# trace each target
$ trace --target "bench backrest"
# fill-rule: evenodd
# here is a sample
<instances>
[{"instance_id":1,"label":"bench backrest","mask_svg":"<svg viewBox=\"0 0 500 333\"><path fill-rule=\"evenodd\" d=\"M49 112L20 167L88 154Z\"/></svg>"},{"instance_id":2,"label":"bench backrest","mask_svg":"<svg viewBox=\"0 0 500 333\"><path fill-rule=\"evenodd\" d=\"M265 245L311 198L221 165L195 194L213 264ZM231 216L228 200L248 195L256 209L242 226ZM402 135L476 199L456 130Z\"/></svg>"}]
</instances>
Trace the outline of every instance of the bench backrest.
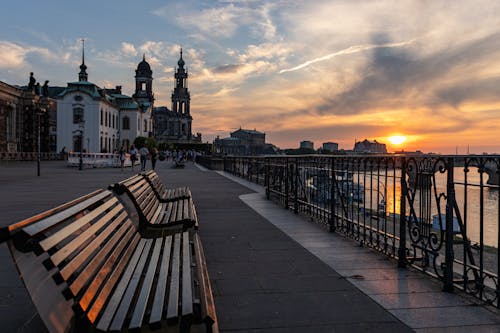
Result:
<instances>
[{"instance_id":1,"label":"bench backrest","mask_svg":"<svg viewBox=\"0 0 500 333\"><path fill-rule=\"evenodd\" d=\"M85 196L84 200L79 200L65 209L57 211L17 229L17 233L8 242L11 253L33 301L49 331L65 332L74 325L75 319L74 307L76 302L85 311L90 305L98 304L102 299L103 290L110 287L104 284L106 277L117 274L128 260L135 243L139 242L140 236L124 207L110 191L99 191L91 196Z\"/></svg>"},{"instance_id":2,"label":"bench backrest","mask_svg":"<svg viewBox=\"0 0 500 333\"><path fill-rule=\"evenodd\" d=\"M191 198L191 193L188 187L182 187L167 189L161 181L158 175L154 170L151 170L142 174L148 180L160 201L165 202L173 201L181 199L187 199Z\"/></svg>"},{"instance_id":3,"label":"bench backrest","mask_svg":"<svg viewBox=\"0 0 500 333\"><path fill-rule=\"evenodd\" d=\"M150 224L154 216L158 213L160 202L149 182L141 175L137 175L118 183L112 187L118 194L125 193L129 196L138 212L139 217L139 221L141 224L146 226Z\"/></svg>"}]
</instances>

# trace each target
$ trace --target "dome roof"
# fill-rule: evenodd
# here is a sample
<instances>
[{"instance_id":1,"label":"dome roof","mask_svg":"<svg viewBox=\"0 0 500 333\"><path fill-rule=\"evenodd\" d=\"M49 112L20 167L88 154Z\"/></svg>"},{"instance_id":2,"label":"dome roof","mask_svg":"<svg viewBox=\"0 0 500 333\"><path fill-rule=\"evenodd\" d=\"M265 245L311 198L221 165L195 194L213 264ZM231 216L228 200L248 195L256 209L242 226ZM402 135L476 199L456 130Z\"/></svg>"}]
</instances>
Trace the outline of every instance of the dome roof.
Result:
<instances>
[{"instance_id":1,"label":"dome roof","mask_svg":"<svg viewBox=\"0 0 500 333\"><path fill-rule=\"evenodd\" d=\"M140 72L151 72L151 68L149 64L145 59L145 55L143 55L143 60L138 64L137 71Z\"/></svg>"}]
</instances>

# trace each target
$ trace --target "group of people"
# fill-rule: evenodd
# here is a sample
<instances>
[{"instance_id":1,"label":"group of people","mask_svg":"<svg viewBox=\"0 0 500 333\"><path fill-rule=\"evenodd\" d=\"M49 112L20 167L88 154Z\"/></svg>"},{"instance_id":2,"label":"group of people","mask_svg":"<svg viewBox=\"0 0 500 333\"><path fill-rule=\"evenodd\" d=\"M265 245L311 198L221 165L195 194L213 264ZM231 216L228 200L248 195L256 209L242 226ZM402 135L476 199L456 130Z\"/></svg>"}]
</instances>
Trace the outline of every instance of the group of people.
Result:
<instances>
[{"instance_id":1,"label":"group of people","mask_svg":"<svg viewBox=\"0 0 500 333\"><path fill-rule=\"evenodd\" d=\"M129 151L132 171L134 170L135 164L138 159L137 157L139 154L140 164L140 171L146 171L146 165L148 160L151 160L152 168L154 170L156 166L157 161L159 152L155 146L151 151L145 146L141 147L140 149L136 149L134 145L132 145ZM121 167L122 172L124 168L124 164L126 157L126 150L123 145L118 152L120 159Z\"/></svg>"},{"instance_id":2,"label":"group of people","mask_svg":"<svg viewBox=\"0 0 500 333\"><path fill-rule=\"evenodd\" d=\"M153 147L150 151L145 145L138 150L133 144L129 150L130 157L132 170L134 170L135 164L139 159L140 165L140 171L146 171L146 165L148 160L151 160L151 166L153 170L155 169L157 160L158 160L160 153L157 147ZM175 150L171 151L167 150L161 153L162 155L167 161L171 159L174 162L194 161L196 157L197 152L193 150ZM121 170L123 171L127 153L126 147L122 146L118 152L120 160L121 166Z\"/></svg>"}]
</instances>

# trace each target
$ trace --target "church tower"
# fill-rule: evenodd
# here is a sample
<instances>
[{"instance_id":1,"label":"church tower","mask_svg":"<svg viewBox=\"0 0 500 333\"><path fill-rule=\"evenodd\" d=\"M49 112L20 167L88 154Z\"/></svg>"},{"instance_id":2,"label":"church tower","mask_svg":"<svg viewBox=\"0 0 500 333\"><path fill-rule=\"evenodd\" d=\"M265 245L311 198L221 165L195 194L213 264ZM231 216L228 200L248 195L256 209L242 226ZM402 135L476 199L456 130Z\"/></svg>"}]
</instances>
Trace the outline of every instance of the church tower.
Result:
<instances>
[{"instance_id":1,"label":"church tower","mask_svg":"<svg viewBox=\"0 0 500 333\"><path fill-rule=\"evenodd\" d=\"M136 81L136 87L135 92L132 97L139 101L152 103L154 100L154 96L152 92L152 80L153 82L152 72L151 68L149 64L145 59L145 55L143 55L143 60L139 63L137 68L135 77Z\"/></svg>"},{"instance_id":2,"label":"church tower","mask_svg":"<svg viewBox=\"0 0 500 333\"><path fill-rule=\"evenodd\" d=\"M180 114L190 116L190 94L188 90L187 84L188 76L187 69L184 68L185 63L182 57L182 47L180 50L180 57L177 63L178 67L175 73L175 83L174 90L172 94L172 111Z\"/></svg>"}]
</instances>

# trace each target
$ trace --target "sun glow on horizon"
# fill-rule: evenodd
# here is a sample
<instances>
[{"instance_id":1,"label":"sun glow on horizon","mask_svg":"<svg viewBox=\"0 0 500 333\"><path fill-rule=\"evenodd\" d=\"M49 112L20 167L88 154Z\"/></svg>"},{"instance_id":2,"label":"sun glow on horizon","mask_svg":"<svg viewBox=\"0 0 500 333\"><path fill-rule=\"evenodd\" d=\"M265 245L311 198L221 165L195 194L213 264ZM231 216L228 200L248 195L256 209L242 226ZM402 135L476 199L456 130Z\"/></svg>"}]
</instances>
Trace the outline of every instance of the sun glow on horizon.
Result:
<instances>
[{"instance_id":1,"label":"sun glow on horizon","mask_svg":"<svg viewBox=\"0 0 500 333\"><path fill-rule=\"evenodd\" d=\"M404 143L407 139L407 137L405 136L399 135L396 135L388 137L389 142L394 145L400 145Z\"/></svg>"}]
</instances>

